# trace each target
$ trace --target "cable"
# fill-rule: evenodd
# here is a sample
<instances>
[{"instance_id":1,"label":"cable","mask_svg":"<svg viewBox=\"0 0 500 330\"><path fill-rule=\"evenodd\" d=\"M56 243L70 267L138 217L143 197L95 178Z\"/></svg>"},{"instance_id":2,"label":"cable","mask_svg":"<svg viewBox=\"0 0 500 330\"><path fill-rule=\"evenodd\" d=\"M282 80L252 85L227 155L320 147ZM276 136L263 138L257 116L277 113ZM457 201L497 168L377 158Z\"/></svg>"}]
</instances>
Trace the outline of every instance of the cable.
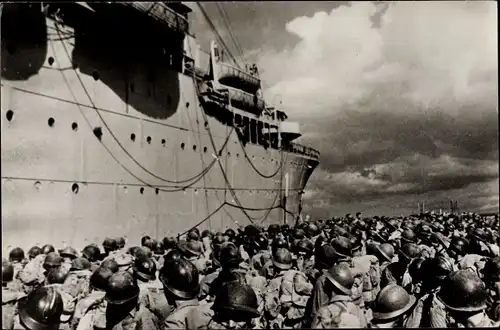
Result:
<instances>
[{"instance_id":1,"label":"cable","mask_svg":"<svg viewBox=\"0 0 500 330\"><path fill-rule=\"evenodd\" d=\"M134 163L147 173L156 178L160 180L165 182L178 184L179 183L185 183L196 179L202 176L206 175L211 168L215 163L215 161L211 162L208 167L204 169L196 175L190 178L182 180L169 180L161 177L150 171L137 161L119 141L98 110L93 101L79 74L76 71L76 69L73 69L83 89L93 108L96 112L102 122L118 145ZM71 57L64 42L61 42L67 57L71 60ZM58 25L55 21L56 28L58 28Z\"/></svg>"},{"instance_id":2,"label":"cable","mask_svg":"<svg viewBox=\"0 0 500 330\"><path fill-rule=\"evenodd\" d=\"M219 2L216 2L216 6L219 11L224 22L230 35L230 37L233 41L235 47L239 53L241 59L244 65L245 63L246 65L246 61L244 57L244 53L237 39L234 35L233 33L231 24L227 15L225 11Z\"/></svg>"},{"instance_id":3,"label":"cable","mask_svg":"<svg viewBox=\"0 0 500 330\"><path fill-rule=\"evenodd\" d=\"M226 203L223 203L216 209L212 212L206 217L200 221L195 225L178 235L178 237L185 235L187 233L191 230L198 227L199 226L209 219L223 207Z\"/></svg>"}]
</instances>

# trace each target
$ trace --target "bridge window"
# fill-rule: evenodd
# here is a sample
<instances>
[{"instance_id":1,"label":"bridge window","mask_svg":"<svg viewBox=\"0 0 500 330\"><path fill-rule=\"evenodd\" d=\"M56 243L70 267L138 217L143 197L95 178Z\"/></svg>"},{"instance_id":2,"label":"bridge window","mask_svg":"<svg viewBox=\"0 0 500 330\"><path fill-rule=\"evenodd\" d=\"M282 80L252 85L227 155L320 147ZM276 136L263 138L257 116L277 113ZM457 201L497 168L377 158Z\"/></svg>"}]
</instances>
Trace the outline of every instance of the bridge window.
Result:
<instances>
[{"instance_id":1,"label":"bridge window","mask_svg":"<svg viewBox=\"0 0 500 330\"><path fill-rule=\"evenodd\" d=\"M257 122L255 119L251 119L250 124L250 133L251 143L256 144L257 144L258 139L257 128Z\"/></svg>"}]
</instances>

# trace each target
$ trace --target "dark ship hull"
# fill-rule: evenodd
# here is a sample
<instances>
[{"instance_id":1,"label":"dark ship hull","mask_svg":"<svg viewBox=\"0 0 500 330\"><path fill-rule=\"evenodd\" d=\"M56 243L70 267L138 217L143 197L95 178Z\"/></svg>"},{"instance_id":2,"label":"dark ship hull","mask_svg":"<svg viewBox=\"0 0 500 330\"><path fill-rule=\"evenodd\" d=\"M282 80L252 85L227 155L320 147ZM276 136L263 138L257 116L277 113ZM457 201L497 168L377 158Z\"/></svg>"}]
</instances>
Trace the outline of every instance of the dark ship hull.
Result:
<instances>
[{"instance_id":1,"label":"dark ship hull","mask_svg":"<svg viewBox=\"0 0 500 330\"><path fill-rule=\"evenodd\" d=\"M90 242L100 242L106 237L123 235L137 243L143 235L162 237L179 233L199 224L200 229L222 230L252 223L263 225L296 221L299 214L303 189L318 163L318 152L292 143L278 146L264 143L259 135L244 142L233 123L228 121L226 110L204 102L200 92L204 83L196 68L184 69L191 42L179 31L154 30L150 27L127 23L127 17L119 15L119 7L112 16L105 5L91 9L75 4L66 4L43 10L40 4L4 4L2 10L2 120L2 229L4 249L18 244L26 248L32 245L48 243L80 247Z\"/></svg>"}]
</instances>

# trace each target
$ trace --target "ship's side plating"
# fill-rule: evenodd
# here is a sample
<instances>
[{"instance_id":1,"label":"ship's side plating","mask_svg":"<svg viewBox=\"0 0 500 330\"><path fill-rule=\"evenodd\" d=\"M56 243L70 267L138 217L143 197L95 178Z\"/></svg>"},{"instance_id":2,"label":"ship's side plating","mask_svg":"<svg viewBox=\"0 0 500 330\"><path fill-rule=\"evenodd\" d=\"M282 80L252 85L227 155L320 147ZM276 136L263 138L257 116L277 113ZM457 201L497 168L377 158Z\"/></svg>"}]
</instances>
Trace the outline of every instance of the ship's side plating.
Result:
<instances>
[{"instance_id":1,"label":"ship's side plating","mask_svg":"<svg viewBox=\"0 0 500 330\"><path fill-rule=\"evenodd\" d=\"M319 160L314 156L247 143L243 146L234 129L212 116L206 114L198 96L198 83L195 75L183 70L183 55L186 51L184 36L135 26L120 15L107 15L73 4L61 5L56 14L42 11L40 4L4 4L2 10L2 85L1 89L2 115L2 232L5 248L19 244L25 247L38 243L69 244L78 247L90 242L100 242L105 237L123 235L136 242L145 234L159 237L180 233L201 222L199 227L217 230L251 223L262 224L290 222L298 215L302 190Z\"/></svg>"}]
</instances>

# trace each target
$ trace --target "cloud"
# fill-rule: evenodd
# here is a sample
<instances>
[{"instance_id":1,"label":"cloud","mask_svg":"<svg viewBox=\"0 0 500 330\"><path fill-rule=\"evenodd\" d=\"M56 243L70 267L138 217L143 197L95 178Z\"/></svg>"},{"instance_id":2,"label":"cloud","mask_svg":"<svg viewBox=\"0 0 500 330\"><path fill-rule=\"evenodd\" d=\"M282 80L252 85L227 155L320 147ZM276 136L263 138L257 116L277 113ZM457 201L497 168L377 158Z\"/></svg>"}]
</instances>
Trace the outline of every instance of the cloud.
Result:
<instances>
[{"instance_id":1,"label":"cloud","mask_svg":"<svg viewBox=\"0 0 500 330\"><path fill-rule=\"evenodd\" d=\"M290 118L301 121L304 135L299 141L317 148L322 153L320 166L311 177L306 197L313 209L327 209L342 202L343 209L358 206L385 201L403 209L415 204L412 196L443 197L453 194L477 209L498 206L498 189L489 189L498 177L498 117L497 102L498 84L497 17L496 2L468 1L464 2L398 2L384 3L356 2L310 16L297 17L286 24L286 32L300 39L294 46L281 50L270 50L261 57L259 64L265 84L265 97L271 101L274 95L279 95Z\"/></svg>"}]
</instances>

